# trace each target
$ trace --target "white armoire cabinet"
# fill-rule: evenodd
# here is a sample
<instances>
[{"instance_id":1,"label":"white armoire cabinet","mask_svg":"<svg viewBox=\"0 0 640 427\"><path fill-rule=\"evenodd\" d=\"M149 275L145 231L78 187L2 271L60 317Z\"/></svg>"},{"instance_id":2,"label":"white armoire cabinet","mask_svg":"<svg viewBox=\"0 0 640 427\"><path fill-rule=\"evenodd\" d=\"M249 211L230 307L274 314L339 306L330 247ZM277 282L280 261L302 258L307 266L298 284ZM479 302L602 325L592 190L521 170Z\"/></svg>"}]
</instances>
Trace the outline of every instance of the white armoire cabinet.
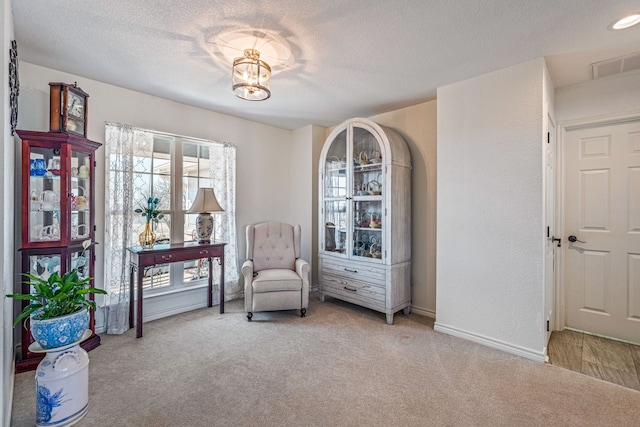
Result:
<instances>
[{"instance_id":1,"label":"white armoire cabinet","mask_svg":"<svg viewBox=\"0 0 640 427\"><path fill-rule=\"evenodd\" d=\"M322 149L319 168L319 272L321 300L328 296L386 313L387 324L392 324L394 313L400 310L409 313L411 301L411 159L406 143L398 133L366 119L356 118L343 122L332 131Z\"/></svg>"}]
</instances>

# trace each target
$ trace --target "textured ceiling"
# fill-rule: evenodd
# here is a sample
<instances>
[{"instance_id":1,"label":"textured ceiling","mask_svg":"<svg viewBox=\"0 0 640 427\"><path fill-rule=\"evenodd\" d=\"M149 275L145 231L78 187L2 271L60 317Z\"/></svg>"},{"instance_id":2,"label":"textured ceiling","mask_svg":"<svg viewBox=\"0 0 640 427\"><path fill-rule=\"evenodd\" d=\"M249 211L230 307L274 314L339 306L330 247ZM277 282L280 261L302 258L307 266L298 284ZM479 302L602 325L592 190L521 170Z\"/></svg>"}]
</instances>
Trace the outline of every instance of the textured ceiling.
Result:
<instances>
[{"instance_id":1,"label":"textured ceiling","mask_svg":"<svg viewBox=\"0 0 640 427\"><path fill-rule=\"evenodd\" d=\"M12 0L12 10L20 60L215 111L290 129L312 124L332 126L352 116L369 116L434 99L438 87L542 56L546 57L555 88L590 80L590 63L640 51L640 26L616 32L606 29L613 20L640 9L638 0L266 0ZM262 57L272 64L271 98L261 102L248 102L235 97L231 91L230 38L250 35L257 45L271 39L287 49L276 58Z\"/></svg>"}]
</instances>

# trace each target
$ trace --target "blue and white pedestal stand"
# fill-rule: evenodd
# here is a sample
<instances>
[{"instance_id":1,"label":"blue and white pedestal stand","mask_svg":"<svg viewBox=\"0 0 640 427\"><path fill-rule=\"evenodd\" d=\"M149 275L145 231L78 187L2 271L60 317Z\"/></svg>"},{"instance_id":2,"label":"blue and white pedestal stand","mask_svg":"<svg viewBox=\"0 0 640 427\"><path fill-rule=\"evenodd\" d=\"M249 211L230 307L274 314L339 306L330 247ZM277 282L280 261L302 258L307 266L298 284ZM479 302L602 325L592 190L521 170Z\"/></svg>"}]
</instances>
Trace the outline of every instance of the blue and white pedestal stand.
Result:
<instances>
[{"instance_id":1,"label":"blue and white pedestal stand","mask_svg":"<svg viewBox=\"0 0 640 427\"><path fill-rule=\"evenodd\" d=\"M36 426L40 427L59 426L69 426L75 424L88 412L88 371L89 359L87 353L79 344L91 336L91 330L86 330L81 339L75 342L57 348L43 349L36 341L29 346L29 351L37 353L46 353L45 357L38 365L35 378L36 392Z\"/></svg>"}]
</instances>

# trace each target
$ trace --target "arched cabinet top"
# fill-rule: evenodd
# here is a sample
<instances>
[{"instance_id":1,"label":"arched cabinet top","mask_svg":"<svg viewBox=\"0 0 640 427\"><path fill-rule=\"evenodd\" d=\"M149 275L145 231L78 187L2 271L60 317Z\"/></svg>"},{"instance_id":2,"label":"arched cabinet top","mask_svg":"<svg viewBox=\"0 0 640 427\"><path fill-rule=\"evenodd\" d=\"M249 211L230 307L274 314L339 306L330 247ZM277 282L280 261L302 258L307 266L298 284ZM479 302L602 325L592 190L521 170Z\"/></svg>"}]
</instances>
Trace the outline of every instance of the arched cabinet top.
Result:
<instances>
[{"instance_id":1,"label":"arched cabinet top","mask_svg":"<svg viewBox=\"0 0 640 427\"><path fill-rule=\"evenodd\" d=\"M340 133L346 130L348 133L352 132L354 127L357 127L365 129L372 133L381 144L381 148L384 152L383 154L384 164L392 164L396 166L411 167L411 157L406 143L404 139L399 133L392 129L378 124L371 120L366 118L351 118L336 126L327 137L326 141L332 141L336 139ZM330 148L330 144L324 144L320 158L327 158L327 152Z\"/></svg>"}]
</instances>

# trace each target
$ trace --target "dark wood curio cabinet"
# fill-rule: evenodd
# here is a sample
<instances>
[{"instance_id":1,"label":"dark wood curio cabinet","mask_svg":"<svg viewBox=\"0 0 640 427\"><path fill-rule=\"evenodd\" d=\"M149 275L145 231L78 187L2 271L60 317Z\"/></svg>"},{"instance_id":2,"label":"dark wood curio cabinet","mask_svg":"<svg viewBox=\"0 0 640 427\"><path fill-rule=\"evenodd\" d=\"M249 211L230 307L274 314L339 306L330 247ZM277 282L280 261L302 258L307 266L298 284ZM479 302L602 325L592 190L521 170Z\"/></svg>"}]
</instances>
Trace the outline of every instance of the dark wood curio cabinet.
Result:
<instances>
[{"instance_id":1,"label":"dark wood curio cabinet","mask_svg":"<svg viewBox=\"0 0 640 427\"><path fill-rule=\"evenodd\" d=\"M76 268L82 277L94 277L94 265L95 257L92 246L83 252L82 243L87 240L95 241L95 153L101 144L79 136L64 133L17 130L18 134L22 140L21 185L21 273L29 273L45 279L55 272L62 274ZM29 352L28 347L34 341L29 328L29 321L25 320L21 333L21 349L16 365L17 372L35 369L44 354ZM100 337L95 334L95 314L91 311L90 326L93 334L80 345L87 351L100 345ZM15 290L23 293L31 292L30 286L22 283L21 288ZM22 307L28 305L28 301L22 301Z\"/></svg>"}]
</instances>

